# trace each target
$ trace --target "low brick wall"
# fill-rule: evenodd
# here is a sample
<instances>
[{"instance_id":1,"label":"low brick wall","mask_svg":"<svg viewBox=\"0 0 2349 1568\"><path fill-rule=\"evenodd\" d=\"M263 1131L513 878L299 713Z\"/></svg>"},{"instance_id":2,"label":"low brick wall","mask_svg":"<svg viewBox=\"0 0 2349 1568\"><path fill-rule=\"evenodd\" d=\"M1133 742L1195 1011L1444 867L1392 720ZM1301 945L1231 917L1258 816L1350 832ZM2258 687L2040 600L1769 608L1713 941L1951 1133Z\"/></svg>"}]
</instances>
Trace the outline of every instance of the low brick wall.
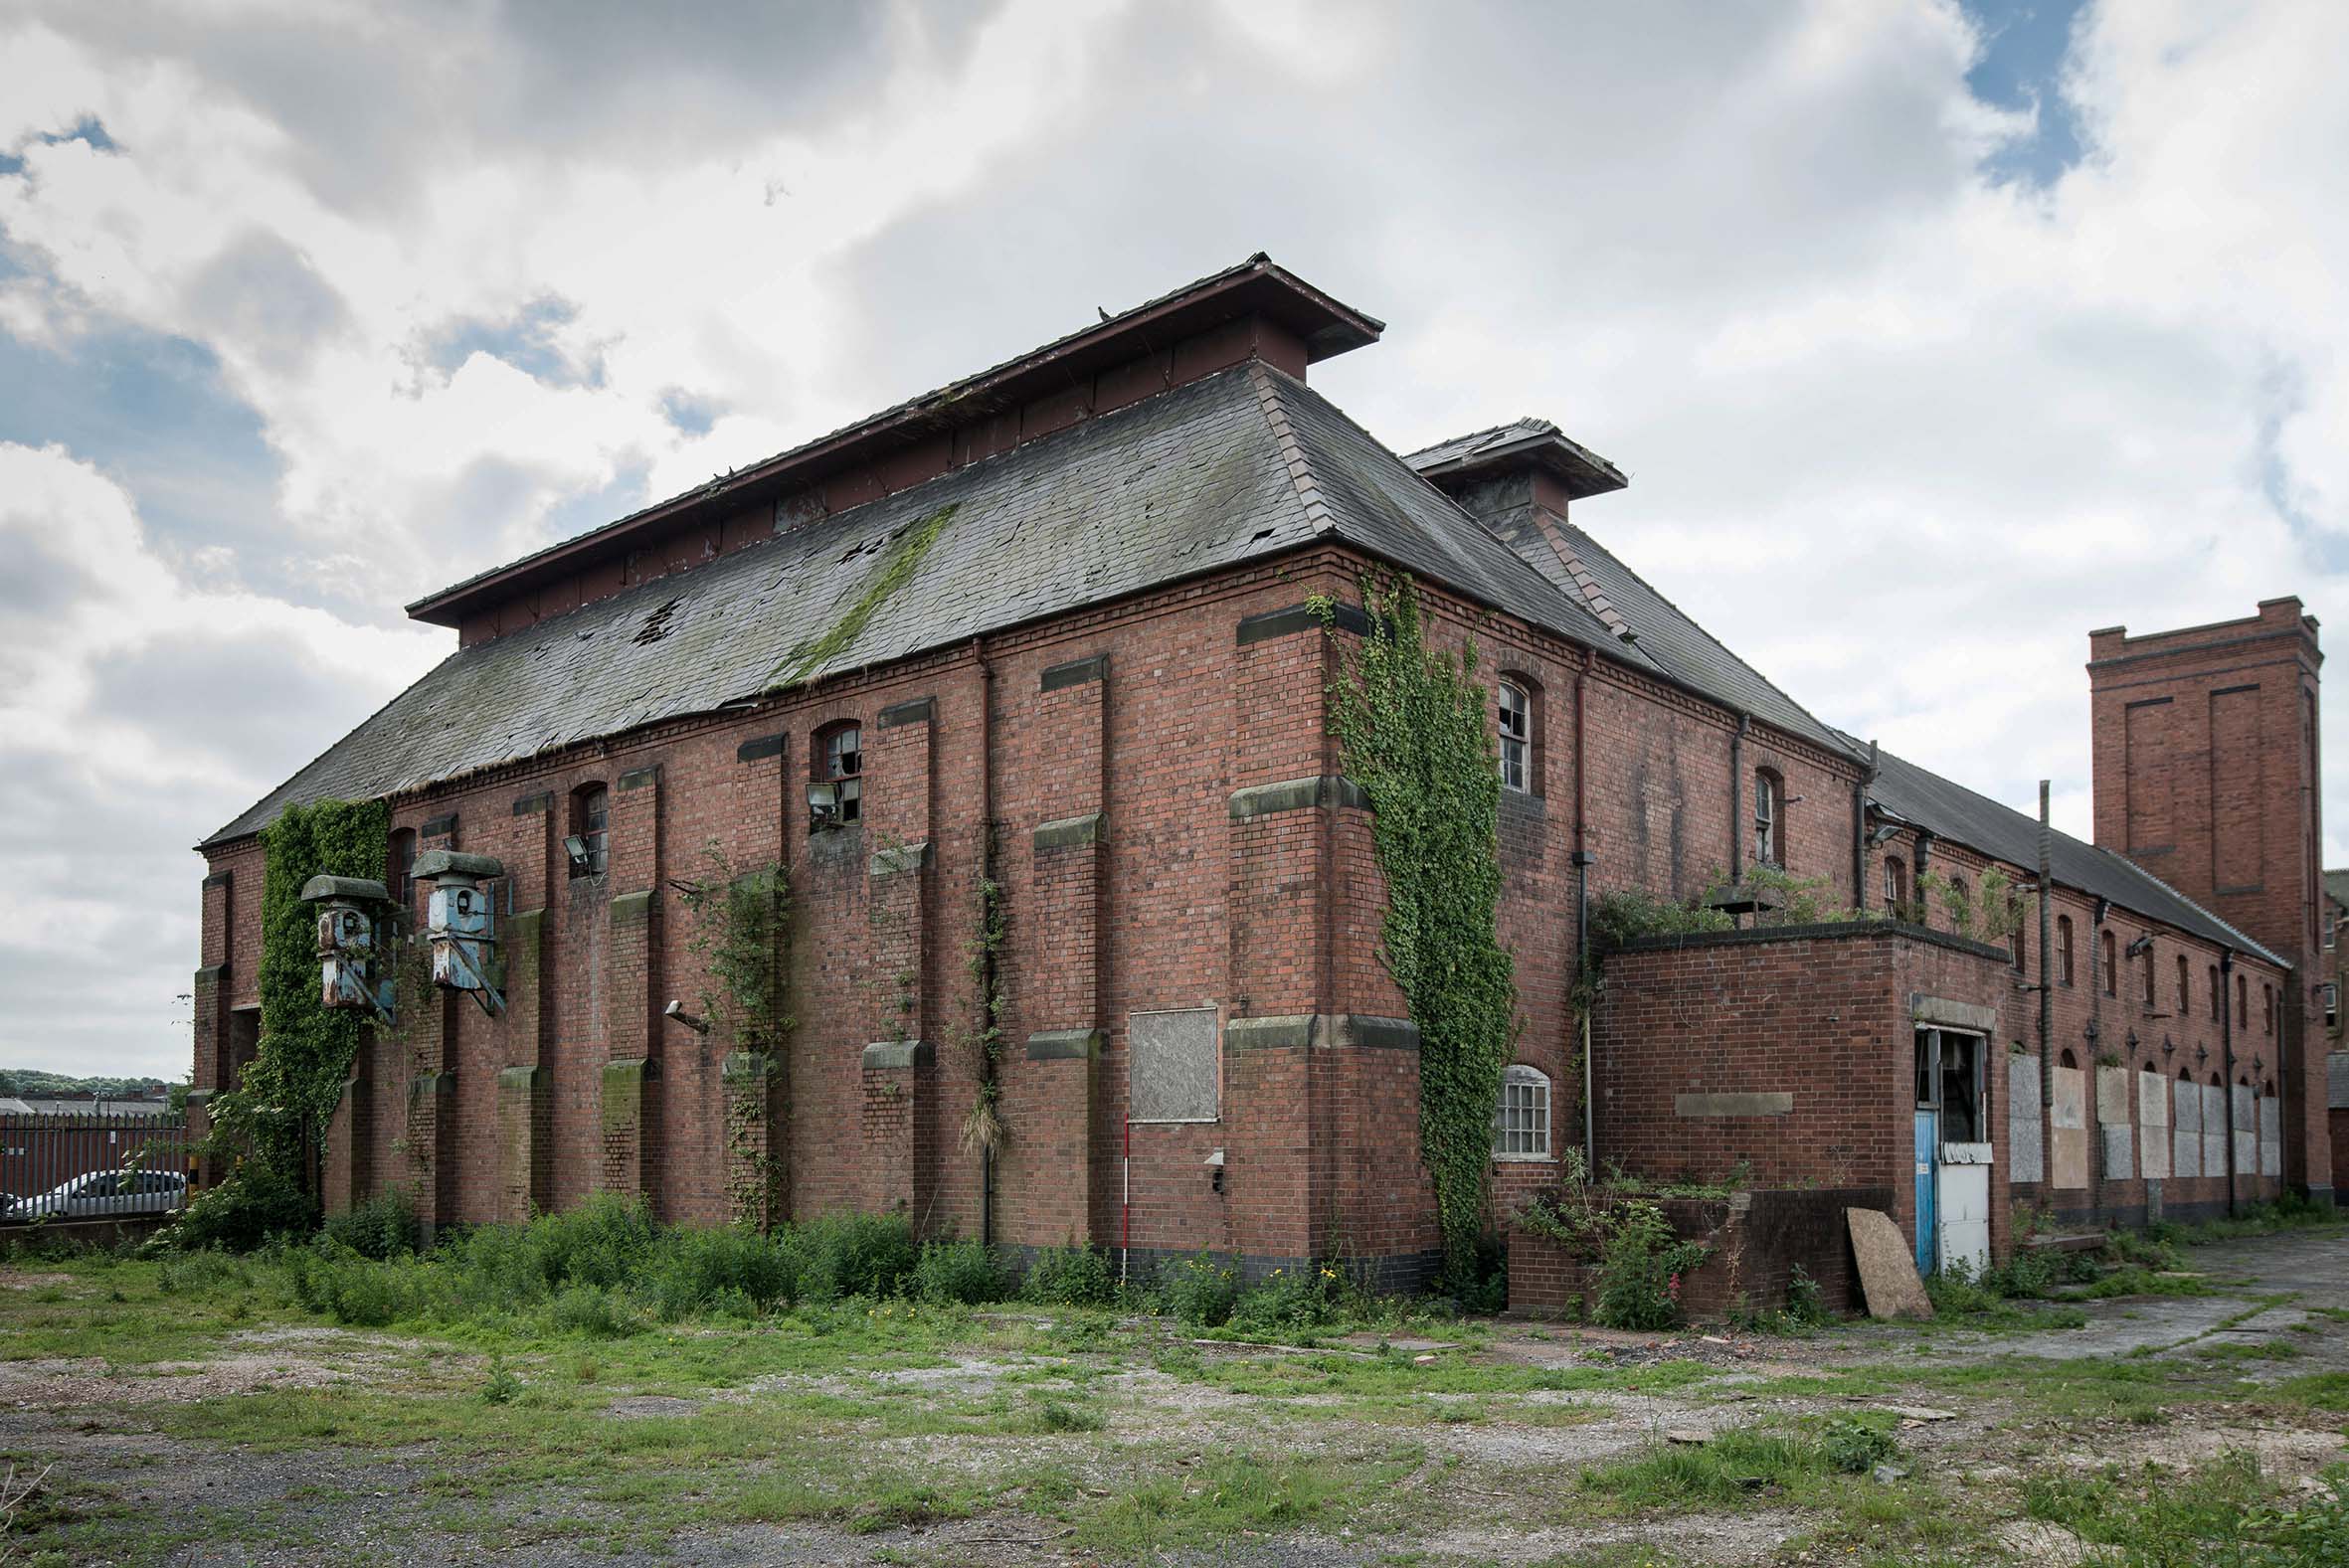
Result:
<instances>
[{"instance_id":1,"label":"low brick wall","mask_svg":"<svg viewBox=\"0 0 2349 1568\"><path fill-rule=\"evenodd\" d=\"M1838 1313L1860 1310L1860 1289L1844 1216L1848 1207L1891 1211L1896 1193L1889 1187L1763 1189L1741 1192L1724 1199L1653 1199L1682 1238L1702 1242L1710 1249L1706 1261L1682 1282L1681 1303L1691 1319L1717 1318L1742 1306L1761 1312L1784 1307L1793 1269L1799 1264L1819 1286L1826 1309ZM1516 1315L1578 1317L1586 1314L1598 1285L1596 1261L1577 1257L1559 1242L1513 1224L1508 1244L1509 1310Z\"/></svg>"},{"instance_id":2,"label":"low brick wall","mask_svg":"<svg viewBox=\"0 0 2349 1568\"><path fill-rule=\"evenodd\" d=\"M82 1219L51 1219L28 1223L0 1225L0 1253L20 1248L108 1249L146 1239L180 1216L175 1212Z\"/></svg>"}]
</instances>

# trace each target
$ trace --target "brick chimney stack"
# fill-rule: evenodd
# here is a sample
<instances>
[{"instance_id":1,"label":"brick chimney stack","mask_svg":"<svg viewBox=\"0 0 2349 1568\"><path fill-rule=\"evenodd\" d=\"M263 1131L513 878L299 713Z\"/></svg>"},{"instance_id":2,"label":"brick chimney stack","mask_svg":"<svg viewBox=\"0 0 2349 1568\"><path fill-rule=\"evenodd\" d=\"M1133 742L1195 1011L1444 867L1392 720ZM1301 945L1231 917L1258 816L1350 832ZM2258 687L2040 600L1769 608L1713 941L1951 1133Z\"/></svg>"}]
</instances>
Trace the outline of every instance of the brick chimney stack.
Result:
<instances>
[{"instance_id":1,"label":"brick chimney stack","mask_svg":"<svg viewBox=\"0 0 2349 1568\"><path fill-rule=\"evenodd\" d=\"M2284 1005L2282 1074L2287 1099L2286 1179L2301 1189L2329 1189L2331 1181L2321 1030L2310 1040L2322 887L2318 732L2319 650L2317 621L2294 596L2262 602L2251 617L2134 636L2118 625L2089 632L2095 842L2131 859L2295 964Z\"/></svg>"}]
</instances>

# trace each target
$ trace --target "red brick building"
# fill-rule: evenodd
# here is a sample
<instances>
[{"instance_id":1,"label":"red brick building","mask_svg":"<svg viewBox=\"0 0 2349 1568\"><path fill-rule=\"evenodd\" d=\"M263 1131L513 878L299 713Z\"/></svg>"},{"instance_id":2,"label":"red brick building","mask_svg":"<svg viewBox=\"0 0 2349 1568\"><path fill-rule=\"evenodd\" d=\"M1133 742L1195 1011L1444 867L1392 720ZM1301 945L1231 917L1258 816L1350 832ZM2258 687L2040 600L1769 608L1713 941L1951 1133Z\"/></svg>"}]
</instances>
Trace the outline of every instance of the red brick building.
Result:
<instances>
[{"instance_id":1,"label":"red brick building","mask_svg":"<svg viewBox=\"0 0 2349 1568\"><path fill-rule=\"evenodd\" d=\"M1581 531L1573 503L1622 486L1622 474L1554 430L1529 421L1404 457L1352 423L1307 384L1320 359L1375 342L1381 325L1259 258L934 393L412 605L411 614L456 630L443 664L202 846L211 864L197 976L197 1097L234 1082L257 1041L258 833L286 802L380 796L392 806L391 886L416 911L406 868L433 847L495 857L505 1006L494 1016L454 992L401 995L396 1027L370 1029L331 1134L331 1204L400 1184L429 1221L518 1219L600 1191L639 1194L664 1218L700 1223L903 1205L926 1232L1128 1248L1137 1265L1209 1248L1259 1269L1339 1250L1396 1282L1423 1278L1437 1245L1431 1193L1417 1151L1417 1036L1375 942L1383 909L1368 812L1340 767L1325 692L1335 655L1309 600L1358 604L1360 574L1378 564L1418 580L1437 634L1456 643L1472 630L1494 689L1503 788L1501 936L1517 958L1524 1028L1497 1137L1495 1202L1548 1183L1583 1135L1580 1024L1571 1007L1581 897L1634 885L1674 898L1762 859L1881 914L1888 868L2034 872L2017 817L1825 725L1766 681ZM2072 923L2076 966L2045 1026L2004 950L1901 919L1642 947L1614 958L1592 1028L1590 1132L1602 1160L1757 1181L1888 1186L1912 1228L1915 1050L1932 1033L1975 1086L1948 1110L1994 1174L1985 1222L2003 1245L2012 1200L2116 1218L2274 1190L2265 1151L2308 1126L2297 1111L2261 1136L2286 1031L2252 1064L2242 1031L2142 1005L2089 967L2101 937L2150 935L2162 986L2172 960L2292 994L2286 957L2118 856L2063 840L2055 900ZM739 1050L690 1001L705 986L685 886L708 872L782 865L791 885L784 963L794 1028L771 1054ZM998 1157L965 1147L975 1083L966 1043L981 1026L972 964L984 882L999 888L1006 1129ZM2203 1080L2242 1077L2248 1134L2203 1175ZM2125 1128L2175 1127L2172 1083L2192 1084L2196 1172L2182 1180ZM2277 1152L2309 1187L2329 1189L2328 1154ZM2161 1081L2107 1093L2110 1061Z\"/></svg>"}]
</instances>

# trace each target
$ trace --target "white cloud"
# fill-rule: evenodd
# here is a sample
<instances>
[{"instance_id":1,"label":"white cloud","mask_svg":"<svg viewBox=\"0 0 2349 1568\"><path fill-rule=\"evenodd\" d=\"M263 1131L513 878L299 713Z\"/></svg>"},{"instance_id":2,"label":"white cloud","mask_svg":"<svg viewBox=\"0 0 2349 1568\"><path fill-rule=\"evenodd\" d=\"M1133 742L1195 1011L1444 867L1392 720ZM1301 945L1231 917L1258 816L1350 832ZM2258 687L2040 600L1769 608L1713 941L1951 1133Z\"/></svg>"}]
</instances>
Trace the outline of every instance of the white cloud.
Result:
<instances>
[{"instance_id":1,"label":"white cloud","mask_svg":"<svg viewBox=\"0 0 2349 1568\"><path fill-rule=\"evenodd\" d=\"M237 540L144 541L104 448L4 454L17 486L8 547L57 586L34 610L63 642L9 638L0 676L23 673L8 764L104 798L207 801L166 853L244 804L338 730L319 693L380 691L423 655L397 609L411 597L962 374L1261 248L1392 325L1385 344L1315 372L1347 409L1398 447L1524 413L1552 418L1635 474L1577 517L1818 713L2023 805L2048 774L2066 825L2086 830L2085 628L2208 621L2292 591L2326 614L2349 580L2349 111L2329 69L2349 51L2349 11L2151 0L2087 13L2063 84L2088 155L2047 188L1991 181L1982 160L2032 123L1967 91L1979 36L1953 3L1826 0L1795 8L1268 5L698 8L681 20L626 6L459 8L429 23L403 8L29 4L1 28L0 253L0 332L65 348L122 324L209 348L279 461L273 516ZM192 688L294 672L235 743L184 721ZM42 533L64 518L128 561L126 576ZM109 769L64 774L69 737L104 741ZM2328 773L2347 801L2349 730L2335 726ZM115 146L46 139L93 116ZM2327 857L2349 860L2345 803Z\"/></svg>"}]
</instances>

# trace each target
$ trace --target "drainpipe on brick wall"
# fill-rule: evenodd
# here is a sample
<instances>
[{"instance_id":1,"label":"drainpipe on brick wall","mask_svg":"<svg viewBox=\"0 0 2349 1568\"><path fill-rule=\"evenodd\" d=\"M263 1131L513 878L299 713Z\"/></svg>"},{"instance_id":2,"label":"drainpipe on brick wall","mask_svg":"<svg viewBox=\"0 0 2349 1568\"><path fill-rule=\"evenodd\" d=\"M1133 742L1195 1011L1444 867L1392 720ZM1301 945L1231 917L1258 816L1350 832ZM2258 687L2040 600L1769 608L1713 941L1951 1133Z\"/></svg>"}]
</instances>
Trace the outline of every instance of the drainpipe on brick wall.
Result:
<instances>
[{"instance_id":1,"label":"drainpipe on brick wall","mask_svg":"<svg viewBox=\"0 0 2349 1568\"><path fill-rule=\"evenodd\" d=\"M1729 792L1730 806L1728 830L1729 844L1728 878L1732 886L1741 879L1741 819L1744 809L1743 741L1750 728L1750 715L1740 713L1731 739Z\"/></svg>"},{"instance_id":2,"label":"drainpipe on brick wall","mask_svg":"<svg viewBox=\"0 0 2349 1568\"><path fill-rule=\"evenodd\" d=\"M2043 1172L2048 1154L2053 1102L2052 1009L2052 979L2050 959L2052 933L2052 830L2050 810L2050 780L2041 780L2039 791L2039 820L2037 836L2041 974L2038 1004L2038 1032L2042 1097L2041 1137Z\"/></svg>"},{"instance_id":3,"label":"drainpipe on brick wall","mask_svg":"<svg viewBox=\"0 0 2349 1568\"><path fill-rule=\"evenodd\" d=\"M2221 959L2222 1049L2226 1135L2227 1191L2228 1214L2233 1217L2238 1211L2236 1129L2233 1108L2236 1070L2233 1043L2235 1008L2233 981L2235 955L2233 949L2223 948Z\"/></svg>"},{"instance_id":4,"label":"drainpipe on brick wall","mask_svg":"<svg viewBox=\"0 0 2349 1568\"><path fill-rule=\"evenodd\" d=\"M1866 807L1866 787L1875 781L1878 773L1878 743L1871 741L1870 760L1864 777L1855 783L1852 788L1852 839L1853 907L1857 912L1867 908L1866 852L1867 848Z\"/></svg>"},{"instance_id":5,"label":"drainpipe on brick wall","mask_svg":"<svg viewBox=\"0 0 2349 1568\"><path fill-rule=\"evenodd\" d=\"M2099 1215L2105 1171L2101 1137L2101 1126L2096 1109L2096 1074L2100 1067L2102 1023L2101 1016L2107 978L2102 960L2104 928L2112 906L2109 898L2099 897L2093 905L2090 936L2091 958L2091 1009L2083 1068L2082 1121L2087 1132L2087 1158L2090 1166L2087 1189L2091 1216ZM2117 972L2113 977L2117 1012Z\"/></svg>"},{"instance_id":6,"label":"drainpipe on brick wall","mask_svg":"<svg viewBox=\"0 0 2349 1568\"><path fill-rule=\"evenodd\" d=\"M1588 1007L1594 999L1585 983L1589 970L1588 874L1595 857L1586 848L1586 732L1585 682L1596 653L1586 647L1582 666L1574 679L1574 847L1571 859L1576 871L1577 927L1575 992L1581 996L1584 1005L1577 1009L1581 1065L1581 1091L1586 1174L1597 1170L1595 1148L1594 1080Z\"/></svg>"},{"instance_id":7,"label":"drainpipe on brick wall","mask_svg":"<svg viewBox=\"0 0 2349 1568\"><path fill-rule=\"evenodd\" d=\"M996 825L994 819L992 717L994 676L981 636L973 636L972 653L980 679L979 736L982 821L981 826L980 867L983 884L994 880L995 873ZM993 1146L983 1144L981 1152L980 1239L983 1245L993 1246L995 1165ZM981 975L981 1029L986 1031L991 1021L985 1014L995 977L992 958L987 971ZM987 903L983 890L979 913L983 923L987 918ZM999 1090L1000 1059L995 1070Z\"/></svg>"}]
</instances>

